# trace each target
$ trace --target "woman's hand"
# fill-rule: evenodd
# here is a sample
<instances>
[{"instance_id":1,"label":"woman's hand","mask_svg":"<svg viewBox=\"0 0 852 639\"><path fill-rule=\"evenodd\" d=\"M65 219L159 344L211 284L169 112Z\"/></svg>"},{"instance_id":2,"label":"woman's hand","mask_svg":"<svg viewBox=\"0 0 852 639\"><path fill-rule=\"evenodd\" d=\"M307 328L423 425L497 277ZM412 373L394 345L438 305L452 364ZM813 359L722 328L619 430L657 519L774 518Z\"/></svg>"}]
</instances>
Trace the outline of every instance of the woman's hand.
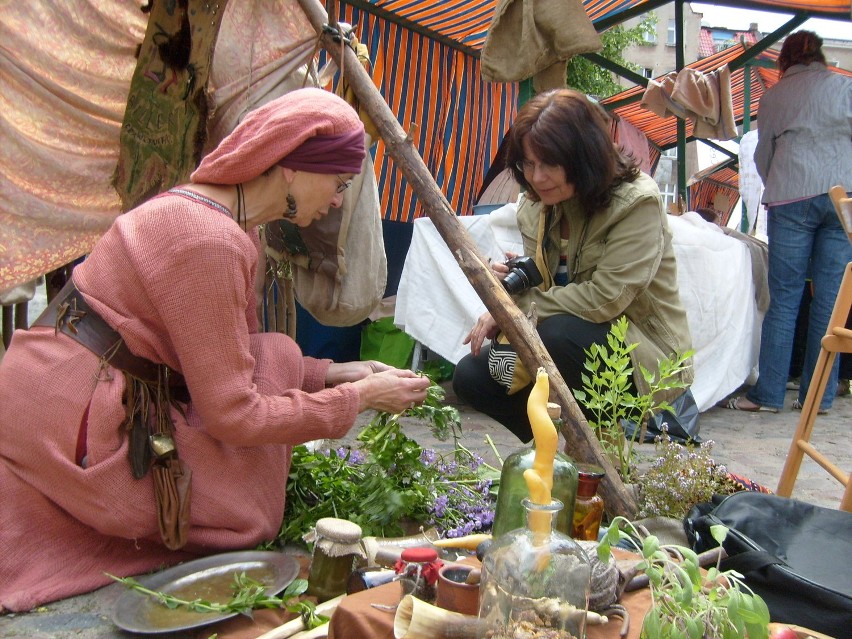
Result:
<instances>
[{"instance_id":1,"label":"woman's hand","mask_svg":"<svg viewBox=\"0 0 852 639\"><path fill-rule=\"evenodd\" d=\"M503 262L491 262L490 267L493 274L497 279L501 281L505 278L509 271L509 267ZM516 257L518 257L518 254L508 252L505 254L507 261Z\"/></svg>"},{"instance_id":2,"label":"woman's hand","mask_svg":"<svg viewBox=\"0 0 852 639\"><path fill-rule=\"evenodd\" d=\"M372 374L392 369L392 367L379 361L371 360L367 361L358 361L339 363L332 363L328 368L325 381L326 386L332 386L343 383L358 381Z\"/></svg>"},{"instance_id":3,"label":"woman's hand","mask_svg":"<svg viewBox=\"0 0 852 639\"><path fill-rule=\"evenodd\" d=\"M495 338L498 332L498 327L495 321L488 311L478 318L477 322L466 337L463 344L470 344L471 352L474 356L478 355L485 339L491 339Z\"/></svg>"},{"instance_id":4,"label":"woman's hand","mask_svg":"<svg viewBox=\"0 0 852 639\"><path fill-rule=\"evenodd\" d=\"M426 397L431 381L427 376L418 374L406 369L397 369L388 367L387 370L370 375L353 383L358 389L360 397L359 412L369 409L393 413L399 413L416 405L422 404Z\"/></svg>"}]
</instances>

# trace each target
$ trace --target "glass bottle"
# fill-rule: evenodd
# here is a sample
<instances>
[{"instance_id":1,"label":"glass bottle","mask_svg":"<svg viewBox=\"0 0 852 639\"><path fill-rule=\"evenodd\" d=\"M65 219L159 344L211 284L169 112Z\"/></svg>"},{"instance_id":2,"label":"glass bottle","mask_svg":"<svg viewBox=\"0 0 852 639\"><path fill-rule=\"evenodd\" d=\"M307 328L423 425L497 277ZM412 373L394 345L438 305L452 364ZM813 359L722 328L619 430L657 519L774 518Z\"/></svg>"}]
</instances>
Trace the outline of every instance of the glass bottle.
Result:
<instances>
[{"instance_id":1,"label":"glass bottle","mask_svg":"<svg viewBox=\"0 0 852 639\"><path fill-rule=\"evenodd\" d=\"M318 602L326 601L346 592L348 580L353 571L356 559L365 557L361 542L362 528L351 521L335 518L322 518L317 521L315 528L303 538L314 545L306 595L317 596Z\"/></svg>"},{"instance_id":2,"label":"glass bottle","mask_svg":"<svg viewBox=\"0 0 852 639\"><path fill-rule=\"evenodd\" d=\"M532 467L535 456L535 444L534 439L530 446L511 453L505 460L502 467L494 519L492 526L492 534L495 538L514 529L524 527L526 520L526 513L521 501L529 496L529 491L523 476L524 471ZM571 535L572 525L571 516L573 512L578 481L577 469L572 459L563 453L557 451L553 464L553 481L552 496L562 502L563 506L556 519L556 529L566 535ZM560 424L560 405L548 402L546 407L559 432Z\"/></svg>"},{"instance_id":3,"label":"glass bottle","mask_svg":"<svg viewBox=\"0 0 852 639\"><path fill-rule=\"evenodd\" d=\"M494 639L506 639L517 636L562 639L584 639L590 589L591 566L587 556L578 543L553 527L557 513L563 508L559 500L554 500L548 505L539 505L526 498L523 503L527 516L527 525L500 536L485 553L482 562L479 617L485 627L486 635Z\"/></svg>"},{"instance_id":4,"label":"glass bottle","mask_svg":"<svg viewBox=\"0 0 852 639\"><path fill-rule=\"evenodd\" d=\"M604 510L604 501L597 493L598 486L605 475L603 469L597 466L588 464L579 464L578 469L579 477L578 482L577 495L573 513L573 524L571 536L576 539L580 540L597 541Z\"/></svg>"}]
</instances>

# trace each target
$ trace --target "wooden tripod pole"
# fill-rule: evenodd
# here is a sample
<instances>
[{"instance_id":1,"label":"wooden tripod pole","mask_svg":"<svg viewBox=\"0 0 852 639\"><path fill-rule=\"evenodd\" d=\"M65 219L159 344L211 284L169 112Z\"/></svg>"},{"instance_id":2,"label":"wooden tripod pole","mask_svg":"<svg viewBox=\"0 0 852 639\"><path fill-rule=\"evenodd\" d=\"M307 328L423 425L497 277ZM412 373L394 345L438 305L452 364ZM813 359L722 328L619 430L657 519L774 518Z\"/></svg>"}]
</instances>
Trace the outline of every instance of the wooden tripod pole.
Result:
<instances>
[{"instance_id":1,"label":"wooden tripod pole","mask_svg":"<svg viewBox=\"0 0 852 639\"><path fill-rule=\"evenodd\" d=\"M609 513L633 518L637 509L635 500L604 453L593 431L588 425L574 398L544 347L536 330L491 272L477 247L461 224L411 141L407 136L352 49L341 42L335 32L325 29L329 18L319 0L298 0L320 37L322 45L344 73L362 108L369 114L380 133L388 151L416 194L422 207L455 257L465 275L516 351L520 359L532 374L541 366L548 373L552 394L562 409L565 426L563 430L568 452L579 461L596 464L604 468L606 475L600 489Z\"/></svg>"}]
</instances>

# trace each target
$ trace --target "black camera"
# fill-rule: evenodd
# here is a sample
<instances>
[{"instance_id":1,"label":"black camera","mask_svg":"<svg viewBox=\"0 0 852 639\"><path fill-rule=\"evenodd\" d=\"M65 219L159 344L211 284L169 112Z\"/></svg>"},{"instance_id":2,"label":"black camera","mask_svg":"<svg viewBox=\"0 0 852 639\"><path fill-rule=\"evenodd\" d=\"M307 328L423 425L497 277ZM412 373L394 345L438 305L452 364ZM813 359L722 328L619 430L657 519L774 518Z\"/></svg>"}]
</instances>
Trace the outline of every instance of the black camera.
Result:
<instances>
[{"instance_id":1,"label":"black camera","mask_svg":"<svg viewBox=\"0 0 852 639\"><path fill-rule=\"evenodd\" d=\"M518 294L543 282L543 278L533 259L528 256L519 256L505 261L506 266L509 268L509 272L502 281L505 288L512 295Z\"/></svg>"}]
</instances>

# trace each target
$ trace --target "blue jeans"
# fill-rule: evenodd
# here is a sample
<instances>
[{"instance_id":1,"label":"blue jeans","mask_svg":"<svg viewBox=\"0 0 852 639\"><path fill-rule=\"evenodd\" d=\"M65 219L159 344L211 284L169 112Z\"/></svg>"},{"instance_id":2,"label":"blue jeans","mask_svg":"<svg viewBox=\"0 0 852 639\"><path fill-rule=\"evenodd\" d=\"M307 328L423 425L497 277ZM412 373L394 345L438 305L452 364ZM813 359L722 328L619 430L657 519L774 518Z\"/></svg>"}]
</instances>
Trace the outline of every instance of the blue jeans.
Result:
<instances>
[{"instance_id":1,"label":"blue jeans","mask_svg":"<svg viewBox=\"0 0 852 639\"><path fill-rule=\"evenodd\" d=\"M820 349L820 342L826 331L846 265L852 260L852 246L838 219L829 195L824 194L796 202L769 207L767 228L768 240L768 283L770 303L762 325L758 382L747 394L748 400L765 407L780 409L783 405L791 358L797 313L808 273L813 281L813 298L810 310L804 363L798 399L804 402ZM839 358L836 358L820 407L825 410L831 407L837 389Z\"/></svg>"}]
</instances>

